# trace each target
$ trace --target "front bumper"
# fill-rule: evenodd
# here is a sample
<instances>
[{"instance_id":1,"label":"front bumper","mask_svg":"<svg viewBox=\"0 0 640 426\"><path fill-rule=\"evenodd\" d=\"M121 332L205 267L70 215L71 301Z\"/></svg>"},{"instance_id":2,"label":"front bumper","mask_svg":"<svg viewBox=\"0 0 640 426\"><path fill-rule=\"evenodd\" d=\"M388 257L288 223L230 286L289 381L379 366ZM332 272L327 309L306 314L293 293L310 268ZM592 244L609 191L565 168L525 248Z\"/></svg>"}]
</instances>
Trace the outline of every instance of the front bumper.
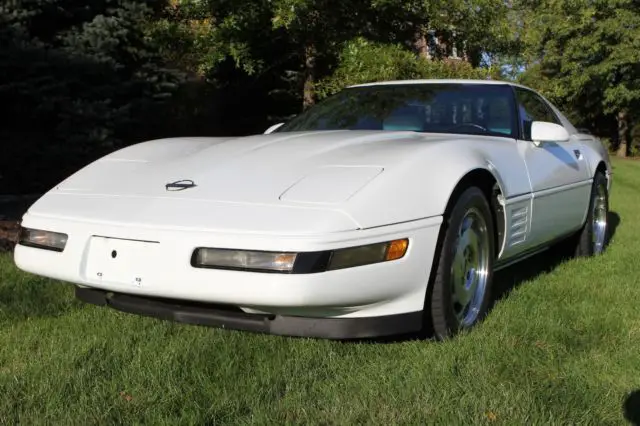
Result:
<instances>
[{"instance_id":1,"label":"front bumper","mask_svg":"<svg viewBox=\"0 0 640 426\"><path fill-rule=\"evenodd\" d=\"M13 255L17 266L25 271L91 288L139 297L172 299L235 306L246 313L323 318L343 318L376 317L421 311L442 218L436 217L373 229L300 236L288 236L227 233L199 229L148 227L39 216L27 214L22 222L25 227L62 232L70 235L63 253L18 245ZM405 257L396 261L313 274L276 274L241 271L194 268L190 262L195 247L217 247L254 250L303 252L329 250L390 240L409 237L409 248ZM121 277L143 277L140 283L103 280L96 276L92 242L94 235L128 240L157 242L149 253L144 252L115 272ZM104 262L111 262L111 257L105 256Z\"/></svg>"},{"instance_id":2,"label":"front bumper","mask_svg":"<svg viewBox=\"0 0 640 426\"><path fill-rule=\"evenodd\" d=\"M361 318L318 318L276 315L272 314L250 314L226 306L135 296L119 293L112 293L102 290L76 287L76 298L84 302L100 306L107 306L120 311L129 313L185 323L278 335L335 339L356 339L413 333L420 331L422 327L423 316L421 311L401 314Z\"/></svg>"}]
</instances>

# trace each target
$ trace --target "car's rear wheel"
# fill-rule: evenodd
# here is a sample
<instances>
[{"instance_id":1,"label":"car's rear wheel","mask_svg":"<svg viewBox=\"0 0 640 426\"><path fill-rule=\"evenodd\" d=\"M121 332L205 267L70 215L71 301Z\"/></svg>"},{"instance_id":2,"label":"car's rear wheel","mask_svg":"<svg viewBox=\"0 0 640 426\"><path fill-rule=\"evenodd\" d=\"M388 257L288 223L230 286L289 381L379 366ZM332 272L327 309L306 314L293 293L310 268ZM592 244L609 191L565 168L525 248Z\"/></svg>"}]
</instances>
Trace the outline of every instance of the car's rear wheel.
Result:
<instances>
[{"instance_id":1,"label":"car's rear wheel","mask_svg":"<svg viewBox=\"0 0 640 426\"><path fill-rule=\"evenodd\" d=\"M589 207L585 224L575 240L575 248L574 252L575 256L591 256L601 254L605 249L608 242L609 231L608 223L609 201L607 186L607 180L603 173L599 172L594 176Z\"/></svg>"},{"instance_id":2,"label":"car's rear wheel","mask_svg":"<svg viewBox=\"0 0 640 426\"><path fill-rule=\"evenodd\" d=\"M460 330L470 328L484 318L491 304L495 238L493 221L489 205L482 191L475 186L465 190L458 198L443 224L443 238L435 265L435 271L430 300L425 308L429 309L436 338L444 339L454 335Z\"/></svg>"}]
</instances>

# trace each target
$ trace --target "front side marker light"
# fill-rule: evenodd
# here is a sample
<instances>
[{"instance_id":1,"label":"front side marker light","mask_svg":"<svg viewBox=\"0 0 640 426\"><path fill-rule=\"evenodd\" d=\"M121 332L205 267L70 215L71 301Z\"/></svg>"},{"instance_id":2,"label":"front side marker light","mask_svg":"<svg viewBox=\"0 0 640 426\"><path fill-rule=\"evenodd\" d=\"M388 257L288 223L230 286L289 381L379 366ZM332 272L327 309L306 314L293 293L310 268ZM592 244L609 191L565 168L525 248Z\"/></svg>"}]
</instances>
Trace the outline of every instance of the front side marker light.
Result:
<instances>
[{"instance_id":1,"label":"front side marker light","mask_svg":"<svg viewBox=\"0 0 640 426\"><path fill-rule=\"evenodd\" d=\"M361 266L400 259L405 255L408 247L408 239L401 239L388 242L341 249L334 251L328 266L328 270L333 270Z\"/></svg>"},{"instance_id":2,"label":"front side marker light","mask_svg":"<svg viewBox=\"0 0 640 426\"><path fill-rule=\"evenodd\" d=\"M19 240L19 244L26 246L61 252L63 251L66 245L68 238L67 234L43 230L25 228L21 228Z\"/></svg>"}]
</instances>

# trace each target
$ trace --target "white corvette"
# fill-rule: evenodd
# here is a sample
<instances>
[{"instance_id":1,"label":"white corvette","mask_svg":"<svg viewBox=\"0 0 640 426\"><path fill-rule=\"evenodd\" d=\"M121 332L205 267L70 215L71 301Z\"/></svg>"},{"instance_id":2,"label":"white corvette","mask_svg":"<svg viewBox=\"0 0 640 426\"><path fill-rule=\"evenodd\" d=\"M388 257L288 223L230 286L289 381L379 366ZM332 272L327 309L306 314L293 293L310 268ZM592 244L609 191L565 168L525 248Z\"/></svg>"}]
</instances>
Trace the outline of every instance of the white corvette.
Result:
<instances>
[{"instance_id":1,"label":"white corvette","mask_svg":"<svg viewBox=\"0 0 640 426\"><path fill-rule=\"evenodd\" d=\"M608 153L599 140L580 132L547 100L525 87L501 82L458 80L384 82L350 87L292 119L288 124L274 126L262 135L230 138L187 137L148 141L119 150L83 168L39 199L23 217L20 241L15 250L15 263L25 271L73 283L79 300L127 312L190 323L287 335L338 338L356 338L413 332L430 323L438 338L446 338L481 321L492 303L492 272L561 242L578 255L600 254L607 244L607 218L611 171Z\"/></svg>"}]
</instances>

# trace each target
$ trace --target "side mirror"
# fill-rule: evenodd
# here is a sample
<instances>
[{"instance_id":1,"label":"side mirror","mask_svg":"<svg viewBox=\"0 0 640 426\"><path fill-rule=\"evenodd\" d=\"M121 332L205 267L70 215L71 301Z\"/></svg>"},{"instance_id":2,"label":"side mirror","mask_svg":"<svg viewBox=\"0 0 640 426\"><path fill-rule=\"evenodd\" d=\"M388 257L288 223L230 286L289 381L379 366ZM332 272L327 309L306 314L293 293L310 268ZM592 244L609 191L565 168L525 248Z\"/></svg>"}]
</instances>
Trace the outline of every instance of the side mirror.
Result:
<instances>
[{"instance_id":1,"label":"side mirror","mask_svg":"<svg viewBox=\"0 0 640 426\"><path fill-rule=\"evenodd\" d=\"M531 138L534 143L538 144L546 142L565 142L569 141L570 137L569 133L564 127L554 123L538 121L533 121L531 128Z\"/></svg>"},{"instance_id":2,"label":"side mirror","mask_svg":"<svg viewBox=\"0 0 640 426\"><path fill-rule=\"evenodd\" d=\"M271 126L263 133L265 134L269 134L271 133L286 123L282 122Z\"/></svg>"}]
</instances>

